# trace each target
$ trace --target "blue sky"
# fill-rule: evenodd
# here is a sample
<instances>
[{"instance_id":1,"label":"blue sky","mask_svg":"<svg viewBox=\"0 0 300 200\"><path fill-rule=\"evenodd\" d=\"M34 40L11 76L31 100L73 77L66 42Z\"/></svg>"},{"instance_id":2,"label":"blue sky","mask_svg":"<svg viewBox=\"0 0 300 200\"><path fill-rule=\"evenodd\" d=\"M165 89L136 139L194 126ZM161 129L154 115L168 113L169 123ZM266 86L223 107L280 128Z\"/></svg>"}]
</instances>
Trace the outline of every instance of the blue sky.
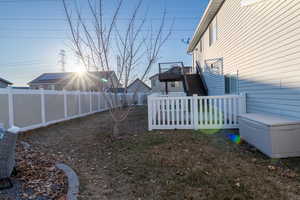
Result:
<instances>
[{"instance_id":1,"label":"blue sky","mask_svg":"<svg viewBox=\"0 0 300 200\"><path fill-rule=\"evenodd\" d=\"M65 49L67 56L66 60L68 72L76 70L79 66L77 59L72 56L73 54L68 45L68 39L69 35L61 0L0 0L0 77L7 79L18 86L24 86L35 77L42 73L49 72L58 72L61 70L58 62L59 58L58 54L61 49ZM208 0L145 0L143 6L149 10L148 19L156 19L161 16L164 7L167 7L168 23L175 17L175 21L174 30L169 40L165 45L161 52L159 61L163 62L172 61L184 61L186 65L190 65L192 60L191 56L187 55L186 51L187 45L180 40L185 39L192 36L197 25L208 3ZM129 8L136 0L125 0L125 5L120 16L126 18L130 12ZM105 0L105 8L108 10L113 7L113 1ZM155 66L151 73L155 73L158 67ZM126 4L128 2L132 3Z\"/></svg>"}]
</instances>

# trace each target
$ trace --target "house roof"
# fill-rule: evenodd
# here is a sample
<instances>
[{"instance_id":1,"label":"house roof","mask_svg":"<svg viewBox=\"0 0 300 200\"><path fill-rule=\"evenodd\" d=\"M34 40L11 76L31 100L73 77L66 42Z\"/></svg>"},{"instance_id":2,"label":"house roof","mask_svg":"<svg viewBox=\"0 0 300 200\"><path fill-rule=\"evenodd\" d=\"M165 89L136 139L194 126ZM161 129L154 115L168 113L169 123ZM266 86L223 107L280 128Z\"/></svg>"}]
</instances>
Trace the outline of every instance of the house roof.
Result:
<instances>
[{"instance_id":1,"label":"house roof","mask_svg":"<svg viewBox=\"0 0 300 200\"><path fill-rule=\"evenodd\" d=\"M61 73L45 73L41 75L35 79L28 83L29 84L45 84L52 83L52 84L56 83L60 83L66 81L68 81L79 75L75 72L63 72ZM115 72L113 71L101 71L97 72L88 72L84 74L87 77L97 79L100 77L105 77L107 78Z\"/></svg>"},{"instance_id":2,"label":"house roof","mask_svg":"<svg viewBox=\"0 0 300 200\"><path fill-rule=\"evenodd\" d=\"M11 87L14 89L31 89L28 87L16 86L18 87Z\"/></svg>"},{"instance_id":3,"label":"house roof","mask_svg":"<svg viewBox=\"0 0 300 200\"><path fill-rule=\"evenodd\" d=\"M209 25L214 18L217 13L225 1L226 0L210 0L210 1L198 25L191 41L188 47L188 53L192 52L195 48L202 36L207 29Z\"/></svg>"},{"instance_id":4,"label":"house roof","mask_svg":"<svg viewBox=\"0 0 300 200\"><path fill-rule=\"evenodd\" d=\"M0 77L0 81L5 83L9 85L10 85L14 84Z\"/></svg>"},{"instance_id":5,"label":"house roof","mask_svg":"<svg viewBox=\"0 0 300 200\"><path fill-rule=\"evenodd\" d=\"M148 85L138 78L137 79L130 84L129 84L128 88L129 88L134 84L137 82L140 82L141 83L150 90L151 90L151 86L150 88Z\"/></svg>"}]
</instances>

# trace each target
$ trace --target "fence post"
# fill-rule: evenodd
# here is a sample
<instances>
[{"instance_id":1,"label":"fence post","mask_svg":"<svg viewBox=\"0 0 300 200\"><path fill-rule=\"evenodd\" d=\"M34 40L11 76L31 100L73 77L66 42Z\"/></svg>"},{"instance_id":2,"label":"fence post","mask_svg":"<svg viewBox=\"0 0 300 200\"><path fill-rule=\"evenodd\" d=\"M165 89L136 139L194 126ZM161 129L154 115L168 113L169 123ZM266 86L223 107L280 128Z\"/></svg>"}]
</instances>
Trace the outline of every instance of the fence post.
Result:
<instances>
[{"instance_id":1,"label":"fence post","mask_svg":"<svg viewBox=\"0 0 300 200\"><path fill-rule=\"evenodd\" d=\"M46 124L46 120L45 109L45 92L43 88L40 88L41 102L41 113L42 123L45 127Z\"/></svg>"},{"instance_id":2,"label":"fence post","mask_svg":"<svg viewBox=\"0 0 300 200\"><path fill-rule=\"evenodd\" d=\"M14 126L14 115L13 100L13 93L11 85L10 87L9 85L7 89L8 93L8 100L9 116L9 126L10 128Z\"/></svg>"},{"instance_id":3,"label":"fence post","mask_svg":"<svg viewBox=\"0 0 300 200\"><path fill-rule=\"evenodd\" d=\"M97 92L98 102L98 103L97 106L98 104L97 109L99 113L100 111L100 92Z\"/></svg>"},{"instance_id":4,"label":"fence post","mask_svg":"<svg viewBox=\"0 0 300 200\"><path fill-rule=\"evenodd\" d=\"M89 92L90 100L90 114L92 111L92 91Z\"/></svg>"},{"instance_id":5,"label":"fence post","mask_svg":"<svg viewBox=\"0 0 300 200\"><path fill-rule=\"evenodd\" d=\"M66 120L68 118L67 105L68 107L67 102L67 97L66 90L63 90L64 100L64 116Z\"/></svg>"},{"instance_id":6,"label":"fence post","mask_svg":"<svg viewBox=\"0 0 300 200\"><path fill-rule=\"evenodd\" d=\"M78 91L78 112L79 112L78 114L80 117L81 113L81 93L82 92Z\"/></svg>"},{"instance_id":7,"label":"fence post","mask_svg":"<svg viewBox=\"0 0 300 200\"><path fill-rule=\"evenodd\" d=\"M148 130L151 131L153 130L152 123L153 123L152 121L152 117L153 115L152 114L153 110L152 112L153 107L152 105L153 103L151 95L150 94L147 98L148 104Z\"/></svg>"},{"instance_id":8,"label":"fence post","mask_svg":"<svg viewBox=\"0 0 300 200\"><path fill-rule=\"evenodd\" d=\"M239 114L245 114L247 112L246 107L246 93L243 93L241 94L239 100L240 98L239 103Z\"/></svg>"},{"instance_id":9,"label":"fence post","mask_svg":"<svg viewBox=\"0 0 300 200\"><path fill-rule=\"evenodd\" d=\"M198 128L198 122L199 124L198 115L198 96L197 94L193 94L193 106L191 112L193 112L193 116L194 130L197 130Z\"/></svg>"}]
</instances>

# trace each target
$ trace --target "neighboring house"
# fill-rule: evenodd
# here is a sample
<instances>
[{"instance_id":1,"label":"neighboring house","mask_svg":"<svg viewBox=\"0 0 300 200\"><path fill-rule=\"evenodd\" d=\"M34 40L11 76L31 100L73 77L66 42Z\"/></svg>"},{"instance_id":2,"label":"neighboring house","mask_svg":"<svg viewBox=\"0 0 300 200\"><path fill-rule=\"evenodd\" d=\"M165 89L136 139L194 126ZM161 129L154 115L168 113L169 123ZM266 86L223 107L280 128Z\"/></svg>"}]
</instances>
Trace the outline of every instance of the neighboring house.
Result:
<instances>
[{"instance_id":1,"label":"neighboring house","mask_svg":"<svg viewBox=\"0 0 300 200\"><path fill-rule=\"evenodd\" d=\"M91 90L96 91L103 91L113 87L117 87L118 80L114 71L102 71L98 72L94 72L76 73L77 72L54 73L46 73L41 75L32 81L28 83L31 89L39 89L41 88L49 90L76 90L87 91Z\"/></svg>"},{"instance_id":2,"label":"neighboring house","mask_svg":"<svg viewBox=\"0 0 300 200\"><path fill-rule=\"evenodd\" d=\"M134 92L138 92L147 93L151 92L151 88L149 86L139 79L137 79L131 83L127 88L127 92L129 93Z\"/></svg>"},{"instance_id":3,"label":"neighboring house","mask_svg":"<svg viewBox=\"0 0 300 200\"><path fill-rule=\"evenodd\" d=\"M159 79L159 74L155 74L149 78L151 81L151 88L153 93L165 93L165 91L166 87L165 82L160 82ZM185 92L184 89L182 81L175 81L173 82L168 82L168 91L171 92Z\"/></svg>"},{"instance_id":4,"label":"neighboring house","mask_svg":"<svg viewBox=\"0 0 300 200\"><path fill-rule=\"evenodd\" d=\"M166 91L166 82L160 82L159 77L159 73L154 75L149 78L151 81L151 86L152 92L157 93L157 92L161 93L165 93ZM185 92L184 88L183 83L182 81L170 81L172 82L167 82L168 92ZM167 73L171 73L179 71L181 71L181 68L177 66L170 68L167 72ZM190 66L184 66L184 72L188 74L191 73L192 69L192 67Z\"/></svg>"},{"instance_id":5,"label":"neighboring house","mask_svg":"<svg viewBox=\"0 0 300 200\"><path fill-rule=\"evenodd\" d=\"M203 71L209 95L219 95L241 93L247 93L247 112L254 113L258 113L273 114L300 120L300 36L299 31L300 23L299 19L300 11L300 0L247 0L211 0L206 10L188 47L188 52L193 54L193 68L199 63ZM153 83L156 79L152 77Z\"/></svg>"},{"instance_id":6,"label":"neighboring house","mask_svg":"<svg viewBox=\"0 0 300 200\"><path fill-rule=\"evenodd\" d=\"M125 88L111 88L107 91L109 92L122 93L126 92L125 91Z\"/></svg>"},{"instance_id":7,"label":"neighboring house","mask_svg":"<svg viewBox=\"0 0 300 200\"><path fill-rule=\"evenodd\" d=\"M19 86L21 87L18 86L16 87L11 87L14 89L23 89L21 90L27 89L31 89L29 87L25 87Z\"/></svg>"},{"instance_id":8,"label":"neighboring house","mask_svg":"<svg viewBox=\"0 0 300 200\"><path fill-rule=\"evenodd\" d=\"M12 83L2 78L0 78L0 88L5 88L11 85L12 85Z\"/></svg>"}]
</instances>

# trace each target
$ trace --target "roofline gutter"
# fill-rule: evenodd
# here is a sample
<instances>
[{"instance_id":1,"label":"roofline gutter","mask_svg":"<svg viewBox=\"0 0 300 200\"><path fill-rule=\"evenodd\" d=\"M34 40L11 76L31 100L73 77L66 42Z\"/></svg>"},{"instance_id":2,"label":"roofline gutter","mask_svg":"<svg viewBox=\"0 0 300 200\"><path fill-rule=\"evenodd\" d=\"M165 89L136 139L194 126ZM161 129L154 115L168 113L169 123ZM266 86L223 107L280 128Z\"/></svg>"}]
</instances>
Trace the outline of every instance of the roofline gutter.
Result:
<instances>
[{"instance_id":1,"label":"roofline gutter","mask_svg":"<svg viewBox=\"0 0 300 200\"><path fill-rule=\"evenodd\" d=\"M226 0L220 0L219 2L216 0L210 0L210 1L207 7L206 8L204 13L198 25L191 41L189 44L187 51L187 53L192 53L197 45L202 36L205 32L207 29L209 25L220 9L225 1ZM218 8L217 10L213 12L213 16L212 19L206 19L208 18L211 11L213 5L217 4ZM209 23L206 22L209 21Z\"/></svg>"}]
</instances>

